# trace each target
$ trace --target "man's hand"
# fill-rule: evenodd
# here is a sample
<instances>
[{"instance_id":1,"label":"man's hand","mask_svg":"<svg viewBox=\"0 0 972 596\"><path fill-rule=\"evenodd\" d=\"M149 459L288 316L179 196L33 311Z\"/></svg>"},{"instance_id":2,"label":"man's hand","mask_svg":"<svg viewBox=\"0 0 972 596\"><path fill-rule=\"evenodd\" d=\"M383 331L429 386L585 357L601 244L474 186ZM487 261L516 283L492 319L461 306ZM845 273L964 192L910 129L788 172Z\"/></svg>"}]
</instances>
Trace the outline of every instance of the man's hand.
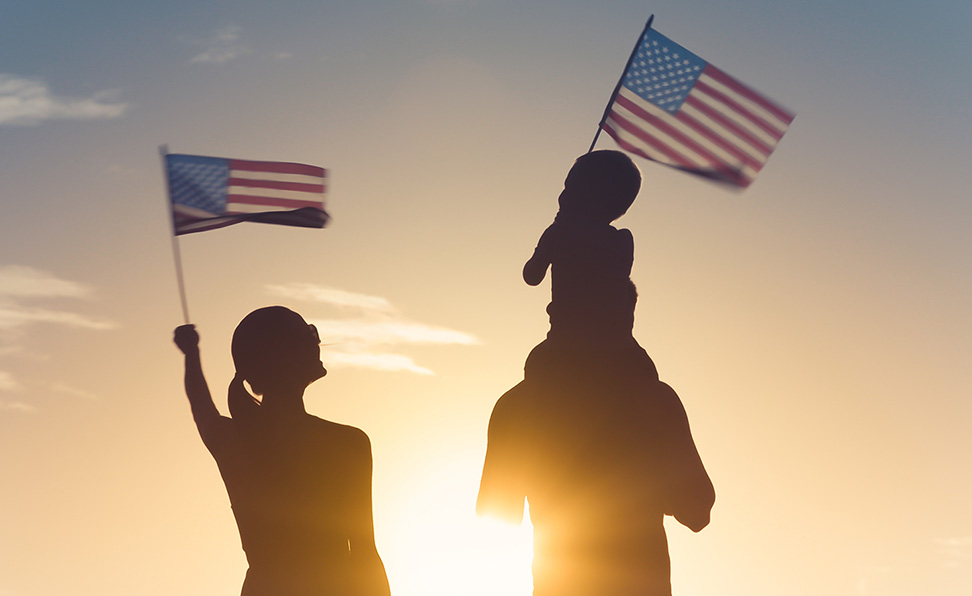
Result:
<instances>
[{"instance_id":1,"label":"man's hand","mask_svg":"<svg viewBox=\"0 0 972 596\"><path fill-rule=\"evenodd\" d=\"M189 355L199 354L199 336L194 324L186 324L176 328L174 332L174 341L177 346L184 354Z\"/></svg>"}]
</instances>

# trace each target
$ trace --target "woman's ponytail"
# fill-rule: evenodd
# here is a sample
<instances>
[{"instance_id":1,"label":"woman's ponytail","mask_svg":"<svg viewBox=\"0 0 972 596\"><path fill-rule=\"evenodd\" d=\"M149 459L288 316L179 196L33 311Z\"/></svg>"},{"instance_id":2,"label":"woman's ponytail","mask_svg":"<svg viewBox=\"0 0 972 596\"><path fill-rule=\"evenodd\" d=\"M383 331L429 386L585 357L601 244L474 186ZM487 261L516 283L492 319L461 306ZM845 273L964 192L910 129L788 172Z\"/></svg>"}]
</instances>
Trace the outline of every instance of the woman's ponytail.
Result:
<instances>
[{"instance_id":1,"label":"woman's ponytail","mask_svg":"<svg viewBox=\"0 0 972 596\"><path fill-rule=\"evenodd\" d=\"M228 393L228 406L232 419L246 423L255 420L260 414L261 403L251 395L244 385L244 379L237 373L234 377L229 386Z\"/></svg>"}]
</instances>

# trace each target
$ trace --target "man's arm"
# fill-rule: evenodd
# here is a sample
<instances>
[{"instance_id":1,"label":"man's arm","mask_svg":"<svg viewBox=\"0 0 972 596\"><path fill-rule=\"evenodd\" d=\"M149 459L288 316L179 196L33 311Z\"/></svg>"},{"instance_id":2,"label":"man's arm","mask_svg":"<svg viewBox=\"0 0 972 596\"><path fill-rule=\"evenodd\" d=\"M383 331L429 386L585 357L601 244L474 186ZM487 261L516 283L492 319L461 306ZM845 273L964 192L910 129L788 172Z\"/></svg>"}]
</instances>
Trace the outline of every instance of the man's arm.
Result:
<instances>
[{"instance_id":1,"label":"man's arm","mask_svg":"<svg viewBox=\"0 0 972 596\"><path fill-rule=\"evenodd\" d=\"M349 536L353 582L356 596L389 596L390 591L385 568L375 545L372 496L372 485L373 463L370 440L364 432L355 428L355 445L349 455L354 459L352 477L352 517L350 521Z\"/></svg>"},{"instance_id":2,"label":"man's arm","mask_svg":"<svg viewBox=\"0 0 972 596\"><path fill-rule=\"evenodd\" d=\"M494 517L518 525L522 522L526 493L522 465L525 454L515 452L516 435L510 410L510 394L518 389L516 387L498 400L491 415L488 428L487 449L476 507L477 515Z\"/></svg>"},{"instance_id":3,"label":"man's arm","mask_svg":"<svg viewBox=\"0 0 972 596\"><path fill-rule=\"evenodd\" d=\"M220 430L228 420L220 415L212 399L209 388L202 371L199 347L199 337L194 325L188 324L176 328L174 335L174 341L185 356L185 372L184 381L186 394L189 400L192 414L201 438L208 449L212 451Z\"/></svg>"},{"instance_id":4,"label":"man's arm","mask_svg":"<svg viewBox=\"0 0 972 596\"><path fill-rule=\"evenodd\" d=\"M705 469L692 437L687 416L680 400L674 390L665 383L660 383L661 387L660 397L665 411L663 432L666 439L665 446L669 456L666 465L666 493L668 504L667 510L682 524L696 533L707 526L710 520L710 512L715 500L715 490Z\"/></svg>"}]
</instances>

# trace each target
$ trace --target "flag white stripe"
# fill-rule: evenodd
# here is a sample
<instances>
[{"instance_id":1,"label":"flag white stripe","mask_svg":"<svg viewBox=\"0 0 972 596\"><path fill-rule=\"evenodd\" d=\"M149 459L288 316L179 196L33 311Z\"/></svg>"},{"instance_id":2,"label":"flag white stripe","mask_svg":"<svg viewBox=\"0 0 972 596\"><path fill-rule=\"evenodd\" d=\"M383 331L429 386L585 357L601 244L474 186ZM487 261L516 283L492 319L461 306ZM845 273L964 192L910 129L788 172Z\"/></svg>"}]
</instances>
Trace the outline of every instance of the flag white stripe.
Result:
<instances>
[{"instance_id":1,"label":"flag white stripe","mask_svg":"<svg viewBox=\"0 0 972 596\"><path fill-rule=\"evenodd\" d=\"M619 142L624 142L634 146L649 158L660 163L677 167L694 167L690 164L685 164L668 156L668 154L657 149L621 127L610 115L604 122L613 131L614 135ZM704 172L718 169L726 164L716 164L707 161L695 164L695 169ZM746 167L739 172L750 182L754 179L756 173L752 168ZM676 147L668 147L671 151L681 154Z\"/></svg>"},{"instance_id":2,"label":"flag white stripe","mask_svg":"<svg viewBox=\"0 0 972 596\"><path fill-rule=\"evenodd\" d=\"M762 164L768 159L768 154L762 152L759 148L755 147L749 142L735 133L696 108L684 103L680 111L684 115L691 117L710 129L716 135Z\"/></svg>"},{"instance_id":3,"label":"flag white stripe","mask_svg":"<svg viewBox=\"0 0 972 596\"><path fill-rule=\"evenodd\" d=\"M227 213L253 213L276 212L282 212L291 211L300 207L285 207L263 204L252 204L227 202ZM320 203L310 205L306 207L315 207L320 208Z\"/></svg>"},{"instance_id":4,"label":"flag white stripe","mask_svg":"<svg viewBox=\"0 0 972 596\"><path fill-rule=\"evenodd\" d=\"M238 222L241 218L238 216L232 215L228 216L212 217L196 221L184 222L176 222L176 231L181 234L220 228Z\"/></svg>"},{"instance_id":5,"label":"flag white stripe","mask_svg":"<svg viewBox=\"0 0 972 596\"><path fill-rule=\"evenodd\" d=\"M324 193L309 192L267 188L259 188L239 186L228 186L228 195L234 195L256 197L264 197L301 200L322 202L324 198Z\"/></svg>"},{"instance_id":6,"label":"flag white stripe","mask_svg":"<svg viewBox=\"0 0 972 596\"><path fill-rule=\"evenodd\" d=\"M703 74L699 80L727 96L755 115L761 118L769 125L778 132L778 136L782 136L788 127L788 123L782 120L777 116L756 102L741 94L734 90L730 87L706 74Z\"/></svg>"},{"instance_id":7,"label":"flag white stripe","mask_svg":"<svg viewBox=\"0 0 972 596\"><path fill-rule=\"evenodd\" d=\"M276 182L289 182L311 184L322 184L326 181L326 176L314 176L301 174L297 174L236 170L231 169L229 176L231 178L253 180L262 180Z\"/></svg>"},{"instance_id":8,"label":"flag white stripe","mask_svg":"<svg viewBox=\"0 0 972 596\"><path fill-rule=\"evenodd\" d=\"M713 127L711 133L702 133L681 121L654 104L645 100L623 86L619 94L650 114L657 117L711 153L723 163L735 169L740 170L748 177L755 176L757 171L736 156L711 140L714 136L725 139L725 135L721 134L722 128L717 126ZM638 121L638 116L630 112L620 105L616 103L612 109L625 117L634 121ZM746 153L761 163L766 160L760 156L754 156L746 152ZM682 144L673 138L671 142L665 142L669 145ZM712 163L710 159L700 155L706 164ZM731 146L736 144L727 141Z\"/></svg>"},{"instance_id":9,"label":"flag white stripe","mask_svg":"<svg viewBox=\"0 0 972 596\"><path fill-rule=\"evenodd\" d=\"M682 158L684 162L669 156L668 152L663 152L627 130L613 118L613 113L606 121L616 133L627 142L641 149L647 156L656 161L681 167L695 166L700 167L709 167L708 160L699 160L697 156L690 155L680 144L673 144L664 140L655 128L648 130L641 126L644 122L634 118L640 130ZM630 114L621 114L616 105L611 111L625 118L630 118Z\"/></svg>"},{"instance_id":10,"label":"flag white stripe","mask_svg":"<svg viewBox=\"0 0 972 596\"><path fill-rule=\"evenodd\" d=\"M727 118L767 145L771 147L777 143L777 139L770 135L744 115L737 112L727 105L718 99L713 97L702 90L696 88L691 92L691 96L696 98L700 101Z\"/></svg>"},{"instance_id":11,"label":"flag white stripe","mask_svg":"<svg viewBox=\"0 0 972 596\"><path fill-rule=\"evenodd\" d=\"M217 214L204 210L177 203L173 203L173 211L178 214L188 217L195 218L210 218Z\"/></svg>"},{"instance_id":12,"label":"flag white stripe","mask_svg":"<svg viewBox=\"0 0 972 596\"><path fill-rule=\"evenodd\" d=\"M685 160L689 162L689 167L710 168L719 165L729 165L718 159L712 159L700 153L673 136L656 127L644 128L644 121L637 116L616 103L612 111L622 118L634 123L641 129L667 148L676 153ZM680 161L665 157L666 163L673 163L685 166ZM738 169L743 165L734 160L730 163ZM644 141L639 141L644 145ZM616 128L620 127L619 123Z\"/></svg>"},{"instance_id":13,"label":"flag white stripe","mask_svg":"<svg viewBox=\"0 0 972 596\"><path fill-rule=\"evenodd\" d=\"M698 152L695 148L659 128L653 127L648 131L652 136L696 165L707 167L725 166L741 172L748 177L754 176L756 171L735 156L716 146L705 137L679 121L663 110L652 105L646 111L659 117L671 127L677 130L709 152L713 154L712 157ZM636 115L616 103L612 109L622 117L633 122L645 122Z\"/></svg>"},{"instance_id":14,"label":"flag white stripe","mask_svg":"<svg viewBox=\"0 0 972 596\"><path fill-rule=\"evenodd\" d=\"M668 155L657 150L652 146L645 143L639 138L626 131L610 116L605 121L605 126L614 132L615 137L636 147L649 158L660 163L672 165L682 165L668 157Z\"/></svg>"}]
</instances>

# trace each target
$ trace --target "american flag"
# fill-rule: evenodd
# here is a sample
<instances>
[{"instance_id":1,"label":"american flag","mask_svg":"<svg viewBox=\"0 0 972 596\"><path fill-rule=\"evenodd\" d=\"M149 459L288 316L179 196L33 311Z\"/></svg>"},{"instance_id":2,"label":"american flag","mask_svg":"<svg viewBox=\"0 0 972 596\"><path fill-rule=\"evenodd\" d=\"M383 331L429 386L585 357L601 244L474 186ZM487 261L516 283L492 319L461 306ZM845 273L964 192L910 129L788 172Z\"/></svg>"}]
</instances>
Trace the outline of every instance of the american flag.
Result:
<instances>
[{"instance_id":1,"label":"american flag","mask_svg":"<svg viewBox=\"0 0 972 596\"><path fill-rule=\"evenodd\" d=\"M601 126L623 149L649 159L699 175L744 187L750 184L767 160L793 119L794 115L649 27L632 56Z\"/></svg>"},{"instance_id":2,"label":"american flag","mask_svg":"<svg viewBox=\"0 0 972 596\"><path fill-rule=\"evenodd\" d=\"M323 228L330 218L324 209L324 197L326 189L326 170L320 167L296 163L253 161L167 153L165 157L170 198L173 211L174 234L178 235L214 229L246 221L305 227Z\"/></svg>"}]
</instances>

